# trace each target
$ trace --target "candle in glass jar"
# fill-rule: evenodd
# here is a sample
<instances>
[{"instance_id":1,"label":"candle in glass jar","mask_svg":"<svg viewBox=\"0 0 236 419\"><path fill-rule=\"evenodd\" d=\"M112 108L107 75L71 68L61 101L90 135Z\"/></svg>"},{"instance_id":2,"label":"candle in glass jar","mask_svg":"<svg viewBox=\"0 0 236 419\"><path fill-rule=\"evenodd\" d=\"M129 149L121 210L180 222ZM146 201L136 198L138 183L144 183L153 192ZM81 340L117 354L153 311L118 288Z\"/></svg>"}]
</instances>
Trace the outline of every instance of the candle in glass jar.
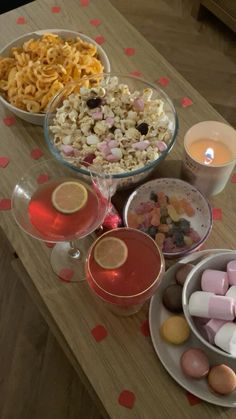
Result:
<instances>
[{"instance_id":1,"label":"candle in glass jar","mask_svg":"<svg viewBox=\"0 0 236 419\"><path fill-rule=\"evenodd\" d=\"M225 164L233 160L233 156L231 150L224 143L219 140L216 140L208 138L201 138L193 141L187 146L190 156L195 160L206 165L213 165L211 166Z\"/></svg>"}]
</instances>

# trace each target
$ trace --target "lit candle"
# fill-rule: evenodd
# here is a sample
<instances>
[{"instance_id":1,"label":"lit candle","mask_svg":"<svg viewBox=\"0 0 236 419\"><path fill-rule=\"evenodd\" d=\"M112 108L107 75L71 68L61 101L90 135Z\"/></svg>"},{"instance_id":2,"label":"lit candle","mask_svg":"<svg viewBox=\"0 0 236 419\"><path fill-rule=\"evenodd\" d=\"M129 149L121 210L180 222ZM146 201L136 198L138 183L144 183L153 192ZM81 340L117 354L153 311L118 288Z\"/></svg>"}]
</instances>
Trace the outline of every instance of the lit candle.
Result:
<instances>
[{"instance_id":1,"label":"lit candle","mask_svg":"<svg viewBox=\"0 0 236 419\"><path fill-rule=\"evenodd\" d=\"M218 165L225 164L233 160L234 156L228 146L219 140L215 140L208 138L200 138L195 140L187 145L187 149L191 157L195 160L206 165Z\"/></svg>"}]
</instances>

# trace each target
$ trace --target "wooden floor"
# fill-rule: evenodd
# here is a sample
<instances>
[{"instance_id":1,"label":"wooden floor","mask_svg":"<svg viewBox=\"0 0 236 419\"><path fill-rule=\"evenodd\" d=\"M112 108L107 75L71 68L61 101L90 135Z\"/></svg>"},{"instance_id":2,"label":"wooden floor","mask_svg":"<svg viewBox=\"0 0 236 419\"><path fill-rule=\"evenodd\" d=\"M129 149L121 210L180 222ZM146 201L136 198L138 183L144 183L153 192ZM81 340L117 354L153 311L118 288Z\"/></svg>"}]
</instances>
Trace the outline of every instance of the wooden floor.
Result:
<instances>
[{"instance_id":1,"label":"wooden floor","mask_svg":"<svg viewBox=\"0 0 236 419\"><path fill-rule=\"evenodd\" d=\"M123 0L109 0L142 35L177 69L225 118L230 123L236 127L236 35L208 11L199 22L191 16L191 11L196 0L137 0L133 1Z\"/></svg>"},{"instance_id":2,"label":"wooden floor","mask_svg":"<svg viewBox=\"0 0 236 419\"><path fill-rule=\"evenodd\" d=\"M11 267L13 256L12 249L7 244L0 233L0 358L1 362L0 373L0 419L94 419L100 417L80 382L76 374L50 332L46 324L36 308ZM110 0L113 4L165 57L204 97L231 123L236 127L236 66L235 39L232 32L211 15L207 14L202 21L198 22L191 17L191 10L194 0L137 0L133 1L123 0ZM90 408L89 412L85 415L84 410Z\"/></svg>"},{"instance_id":3,"label":"wooden floor","mask_svg":"<svg viewBox=\"0 0 236 419\"><path fill-rule=\"evenodd\" d=\"M0 419L102 419L75 372L49 330L47 325L27 293L12 267L11 263L14 258L13 251L0 229L0 361Z\"/></svg>"}]
</instances>

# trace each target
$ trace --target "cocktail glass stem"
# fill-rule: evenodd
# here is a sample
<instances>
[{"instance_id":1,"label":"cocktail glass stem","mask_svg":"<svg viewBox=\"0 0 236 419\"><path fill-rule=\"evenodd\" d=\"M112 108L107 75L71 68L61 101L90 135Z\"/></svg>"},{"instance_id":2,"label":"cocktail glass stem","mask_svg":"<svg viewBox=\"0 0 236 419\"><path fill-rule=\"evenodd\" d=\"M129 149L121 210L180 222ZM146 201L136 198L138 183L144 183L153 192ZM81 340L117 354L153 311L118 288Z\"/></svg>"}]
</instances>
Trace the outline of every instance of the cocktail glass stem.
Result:
<instances>
[{"instance_id":1,"label":"cocktail glass stem","mask_svg":"<svg viewBox=\"0 0 236 419\"><path fill-rule=\"evenodd\" d=\"M70 242L70 247L68 253L71 258L75 259L79 259L81 256L81 252L78 248L75 241L70 241L69 244Z\"/></svg>"}]
</instances>

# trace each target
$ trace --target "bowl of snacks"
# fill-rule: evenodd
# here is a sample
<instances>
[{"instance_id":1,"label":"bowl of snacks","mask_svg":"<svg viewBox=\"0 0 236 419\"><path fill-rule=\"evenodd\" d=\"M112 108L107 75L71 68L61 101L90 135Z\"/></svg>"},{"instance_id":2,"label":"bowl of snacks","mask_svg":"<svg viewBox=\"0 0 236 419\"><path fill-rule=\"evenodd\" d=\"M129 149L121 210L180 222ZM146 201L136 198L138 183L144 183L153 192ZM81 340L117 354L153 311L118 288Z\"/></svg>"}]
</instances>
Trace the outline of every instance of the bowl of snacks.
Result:
<instances>
[{"instance_id":1,"label":"bowl of snacks","mask_svg":"<svg viewBox=\"0 0 236 419\"><path fill-rule=\"evenodd\" d=\"M161 249L165 258L179 258L187 254L195 251L203 244L210 234L212 227L212 212L209 204L205 197L194 187L188 183L179 179L171 178L159 178L145 183L136 189L129 197L124 208L124 222L126 226L139 229L147 233L154 239Z\"/></svg>"},{"instance_id":2,"label":"bowl of snacks","mask_svg":"<svg viewBox=\"0 0 236 419\"><path fill-rule=\"evenodd\" d=\"M236 251L227 251L209 256L197 264L188 274L184 284L182 295L182 304L185 317L192 331L199 340L207 347L218 354L222 355L226 357L236 358L236 255Z\"/></svg>"},{"instance_id":3,"label":"bowl of snacks","mask_svg":"<svg viewBox=\"0 0 236 419\"><path fill-rule=\"evenodd\" d=\"M104 50L94 40L83 34L74 31L58 29L48 29L28 33L13 40L0 51L0 101L11 111L20 118L35 124L42 125L48 104L56 93L64 87L69 82L79 80L83 77L99 73L110 71L110 64L107 56Z\"/></svg>"},{"instance_id":4,"label":"bowl of snacks","mask_svg":"<svg viewBox=\"0 0 236 419\"><path fill-rule=\"evenodd\" d=\"M172 102L162 90L146 81L129 75L102 74L86 78L78 82L69 84L56 95L48 107L44 125L44 132L47 143L53 155L63 163L86 175L86 162L100 167L104 172L111 175L118 188L131 187L146 178L152 171L171 151L176 139L178 124L176 112Z\"/></svg>"}]
</instances>

